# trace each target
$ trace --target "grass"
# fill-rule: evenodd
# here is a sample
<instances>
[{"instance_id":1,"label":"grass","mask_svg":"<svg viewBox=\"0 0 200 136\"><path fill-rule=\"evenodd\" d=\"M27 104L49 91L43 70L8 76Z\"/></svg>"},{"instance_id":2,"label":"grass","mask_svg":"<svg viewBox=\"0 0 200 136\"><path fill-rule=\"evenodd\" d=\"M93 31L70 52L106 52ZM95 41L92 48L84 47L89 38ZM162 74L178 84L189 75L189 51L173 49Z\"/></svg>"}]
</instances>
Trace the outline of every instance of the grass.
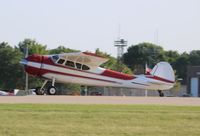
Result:
<instances>
[{"instance_id":1,"label":"grass","mask_svg":"<svg viewBox=\"0 0 200 136\"><path fill-rule=\"evenodd\" d=\"M172 106L127 105L71 105L31 104L0 104L0 136L34 136L32 135L41 136L189 136L200 136L200 107Z\"/></svg>"}]
</instances>

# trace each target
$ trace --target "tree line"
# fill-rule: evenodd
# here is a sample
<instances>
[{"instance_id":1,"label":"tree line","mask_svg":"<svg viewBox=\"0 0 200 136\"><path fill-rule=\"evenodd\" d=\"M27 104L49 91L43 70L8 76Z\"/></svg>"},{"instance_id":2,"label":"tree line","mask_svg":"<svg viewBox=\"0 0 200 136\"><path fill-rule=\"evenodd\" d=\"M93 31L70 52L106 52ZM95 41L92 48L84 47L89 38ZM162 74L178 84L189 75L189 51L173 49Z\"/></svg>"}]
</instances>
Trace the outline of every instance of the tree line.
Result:
<instances>
[{"instance_id":1,"label":"tree line","mask_svg":"<svg viewBox=\"0 0 200 136\"><path fill-rule=\"evenodd\" d=\"M95 53L102 56L109 58L109 61L101 65L102 67L114 70L125 73L130 74L144 73L144 67L146 63L152 68L157 62L162 61L166 61L170 62L174 69L177 77L183 79L183 83L185 83L186 79L187 66L192 65L196 66L200 64L200 50L194 50L189 53L183 52L185 53L179 53L176 51L166 51L160 46L154 44L148 43L140 43L142 44L133 45L129 47L127 51L123 56L120 61L108 54L97 49ZM30 39L24 39L23 41L19 42L19 44L13 47L6 42L1 42L0 45L0 89L13 89L15 88L24 89L25 83L25 74L23 68L24 67L18 63L25 55L25 48L28 47L29 51L29 55L34 54L41 54L45 55L50 54L55 54L71 52L78 52L79 50L70 49L63 46L59 46L54 49L47 49L47 45L40 44L36 40ZM42 85L42 80L37 78L29 77L29 88L34 88ZM61 88L67 88L73 90L80 90L80 85L67 84L65 85L55 85Z\"/></svg>"}]
</instances>

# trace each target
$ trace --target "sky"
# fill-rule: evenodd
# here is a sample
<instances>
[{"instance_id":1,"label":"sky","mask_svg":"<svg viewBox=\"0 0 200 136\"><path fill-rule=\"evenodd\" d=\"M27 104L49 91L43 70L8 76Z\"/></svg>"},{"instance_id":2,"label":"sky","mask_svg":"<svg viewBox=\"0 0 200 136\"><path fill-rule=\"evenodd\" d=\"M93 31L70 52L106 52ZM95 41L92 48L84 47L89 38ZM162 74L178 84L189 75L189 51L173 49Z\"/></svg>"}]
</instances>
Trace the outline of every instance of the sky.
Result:
<instances>
[{"instance_id":1,"label":"sky","mask_svg":"<svg viewBox=\"0 0 200 136\"><path fill-rule=\"evenodd\" d=\"M200 0L0 0L0 42L6 41L13 46L27 38L35 39L39 43L46 45L48 49L52 49L62 45L66 47L83 51L90 51L94 52L97 48L114 56L117 54L117 50L114 46L114 41L119 37L128 41L128 46L129 46L144 42L148 42L161 45L166 50L176 50L181 53L185 51L200 50Z\"/></svg>"}]
</instances>

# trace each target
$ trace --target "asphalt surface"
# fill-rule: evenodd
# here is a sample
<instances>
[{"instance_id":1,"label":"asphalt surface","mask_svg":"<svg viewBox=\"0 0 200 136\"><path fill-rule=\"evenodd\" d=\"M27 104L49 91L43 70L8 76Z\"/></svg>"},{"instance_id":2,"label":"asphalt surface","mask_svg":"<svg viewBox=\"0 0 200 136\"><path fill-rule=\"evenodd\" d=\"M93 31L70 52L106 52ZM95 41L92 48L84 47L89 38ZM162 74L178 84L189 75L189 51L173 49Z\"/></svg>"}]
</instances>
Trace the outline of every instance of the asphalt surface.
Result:
<instances>
[{"instance_id":1,"label":"asphalt surface","mask_svg":"<svg viewBox=\"0 0 200 136\"><path fill-rule=\"evenodd\" d=\"M200 98L184 97L137 97L117 96L1 96L0 99L0 103L8 103L12 104L21 103L40 104L141 104L160 105L168 105L187 106L200 106Z\"/></svg>"}]
</instances>

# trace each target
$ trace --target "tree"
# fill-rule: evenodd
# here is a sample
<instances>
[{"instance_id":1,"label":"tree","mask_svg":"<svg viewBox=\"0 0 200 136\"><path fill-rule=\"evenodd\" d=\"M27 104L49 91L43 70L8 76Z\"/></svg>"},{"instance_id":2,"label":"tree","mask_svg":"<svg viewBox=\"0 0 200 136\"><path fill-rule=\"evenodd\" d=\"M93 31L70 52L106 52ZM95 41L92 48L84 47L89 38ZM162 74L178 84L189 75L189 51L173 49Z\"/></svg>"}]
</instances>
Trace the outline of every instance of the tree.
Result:
<instances>
[{"instance_id":1,"label":"tree","mask_svg":"<svg viewBox=\"0 0 200 136\"><path fill-rule=\"evenodd\" d=\"M166 59L165 57L163 48L160 46L155 45L150 43L140 43L142 44L133 45L129 47L127 51L123 56L124 63L130 68L135 72L133 73L140 73L138 74L144 73L144 67L146 63L151 66L153 66L160 61L164 61Z\"/></svg>"},{"instance_id":2,"label":"tree","mask_svg":"<svg viewBox=\"0 0 200 136\"><path fill-rule=\"evenodd\" d=\"M65 46L60 46L54 49L52 49L48 51L50 55L51 54L56 54L65 53L74 52L78 52L80 51L76 50L64 47Z\"/></svg>"},{"instance_id":3,"label":"tree","mask_svg":"<svg viewBox=\"0 0 200 136\"><path fill-rule=\"evenodd\" d=\"M191 51L189 55L189 59L190 65L195 66L199 66L200 64L200 50L194 50L192 51Z\"/></svg>"},{"instance_id":4,"label":"tree","mask_svg":"<svg viewBox=\"0 0 200 136\"><path fill-rule=\"evenodd\" d=\"M25 53L25 50L28 46L29 54L29 55L36 54L40 54L44 55L49 53L48 52L46 48L48 47L45 45L43 45L39 43L34 40L30 39L25 39L25 40L19 43L18 45L20 50Z\"/></svg>"},{"instance_id":5,"label":"tree","mask_svg":"<svg viewBox=\"0 0 200 136\"><path fill-rule=\"evenodd\" d=\"M182 83L185 84L186 84L187 68L187 66L191 65L192 66L196 66L200 65L200 50L194 50L189 53L189 54L185 52L178 56L177 58L175 57L176 55L173 57L176 58L173 62L172 64L173 64L175 71L176 69L177 76L178 78L182 78L183 79Z\"/></svg>"},{"instance_id":6,"label":"tree","mask_svg":"<svg viewBox=\"0 0 200 136\"><path fill-rule=\"evenodd\" d=\"M170 51L166 51L164 52L165 58L166 61L172 64L174 64L176 61L180 56L180 54L176 51L168 50Z\"/></svg>"},{"instance_id":7,"label":"tree","mask_svg":"<svg viewBox=\"0 0 200 136\"><path fill-rule=\"evenodd\" d=\"M174 63L174 68L176 71L177 76L178 78L182 78L183 79L182 83L185 84L186 82L187 67L189 64L190 66L189 59L189 54L188 54L185 52L183 53L178 57Z\"/></svg>"},{"instance_id":8,"label":"tree","mask_svg":"<svg viewBox=\"0 0 200 136\"><path fill-rule=\"evenodd\" d=\"M20 59L22 58L22 54L19 50L19 49L11 47L8 43L4 42L0 43L0 72L1 70L0 77L0 88L9 89L18 88L22 88L23 86L22 80L23 70L20 64L19 63Z\"/></svg>"}]
</instances>

